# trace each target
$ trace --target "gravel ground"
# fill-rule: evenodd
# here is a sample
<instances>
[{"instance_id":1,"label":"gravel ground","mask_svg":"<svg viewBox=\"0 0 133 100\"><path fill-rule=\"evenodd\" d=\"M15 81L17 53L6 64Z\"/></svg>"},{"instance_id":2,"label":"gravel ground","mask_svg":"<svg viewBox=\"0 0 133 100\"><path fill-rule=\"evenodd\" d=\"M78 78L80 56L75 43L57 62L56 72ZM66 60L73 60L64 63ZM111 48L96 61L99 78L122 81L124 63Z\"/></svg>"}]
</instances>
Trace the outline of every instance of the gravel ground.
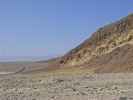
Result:
<instances>
[{"instance_id":1,"label":"gravel ground","mask_svg":"<svg viewBox=\"0 0 133 100\"><path fill-rule=\"evenodd\" d=\"M31 75L33 74L25 75L19 74L15 75L5 76L0 77L0 100L133 100L133 74L121 74L95 74L91 75L86 73L84 73L76 75L52 74L40 73L42 74Z\"/></svg>"}]
</instances>

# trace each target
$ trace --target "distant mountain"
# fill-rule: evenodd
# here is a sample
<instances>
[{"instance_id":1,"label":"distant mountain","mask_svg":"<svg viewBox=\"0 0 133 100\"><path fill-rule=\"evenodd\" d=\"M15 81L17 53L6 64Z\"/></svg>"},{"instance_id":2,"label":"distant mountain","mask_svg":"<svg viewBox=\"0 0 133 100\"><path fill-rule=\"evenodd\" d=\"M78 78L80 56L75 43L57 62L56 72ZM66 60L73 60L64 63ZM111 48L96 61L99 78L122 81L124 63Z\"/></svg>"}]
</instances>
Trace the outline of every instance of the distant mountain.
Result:
<instances>
[{"instance_id":1,"label":"distant mountain","mask_svg":"<svg viewBox=\"0 0 133 100\"><path fill-rule=\"evenodd\" d=\"M21 61L35 61L46 60L51 58L53 57L47 56L38 57L36 56L0 56L0 62L14 62L18 61L16 62Z\"/></svg>"},{"instance_id":2,"label":"distant mountain","mask_svg":"<svg viewBox=\"0 0 133 100\"><path fill-rule=\"evenodd\" d=\"M133 14L128 15L128 16L121 19L120 20L105 26L99 29L95 32L94 32L90 38L86 40L81 44L75 48L73 49L61 58L59 63L63 66L79 66L91 68L96 72L124 72L133 71Z\"/></svg>"}]
</instances>

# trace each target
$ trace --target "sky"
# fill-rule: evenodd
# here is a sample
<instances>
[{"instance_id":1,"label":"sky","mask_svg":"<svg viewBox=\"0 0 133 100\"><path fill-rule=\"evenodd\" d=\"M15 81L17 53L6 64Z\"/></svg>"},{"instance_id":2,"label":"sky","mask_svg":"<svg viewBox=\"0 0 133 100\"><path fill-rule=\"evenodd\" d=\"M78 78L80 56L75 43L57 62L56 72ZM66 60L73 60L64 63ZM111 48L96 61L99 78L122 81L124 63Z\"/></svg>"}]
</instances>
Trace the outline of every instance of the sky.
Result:
<instances>
[{"instance_id":1,"label":"sky","mask_svg":"<svg viewBox=\"0 0 133 100\"><path fill-rule=\"evenodd\" d=\"M133 1L131 0L0 0L0 57L16 57L14 56L20 57L29 56L40 57L38 56L52 57L60 55L62 55L82 42L86 39L90 37L92 33L102 26L115 21L133 12Z\"/></svg>"}]
</instances>

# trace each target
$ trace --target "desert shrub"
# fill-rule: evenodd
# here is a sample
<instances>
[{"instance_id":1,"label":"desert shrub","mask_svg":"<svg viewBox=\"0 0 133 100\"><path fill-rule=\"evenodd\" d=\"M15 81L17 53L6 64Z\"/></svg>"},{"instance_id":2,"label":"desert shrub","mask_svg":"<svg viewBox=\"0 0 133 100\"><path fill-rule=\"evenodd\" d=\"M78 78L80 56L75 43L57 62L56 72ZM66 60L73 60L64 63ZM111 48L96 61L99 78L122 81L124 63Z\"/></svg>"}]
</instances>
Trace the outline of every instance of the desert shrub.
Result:
<instances>
[{"instance_id":1,"label":"desert shrub","mask_svg":"<svg viewBox=\"0 0 133 100\"><path fill-rule=\"evenodd\" d=\"M119 100L127 100L127 97L120 97Z\"/></svg>"},{"instance_id":2,"label":"desert shrub","mask_svg":"<svg viewBox=\"0 0 133 100\"><path fill-rule=\"evenodd\" d=\"M106 51L106 47L99 47L97 51L99 53L97 54L101 54L104 53Z\"/></svg>"},{"instance_id":3,"label":"desert shrub","mask_svg":"<svg viewBox=\"0 0 133 100\"><path fill-rule=\"evenodd\" d=\"M60 64L64 64L64 60L60 60Z\"/></svg>"},{"instance_id":4,"label":"desert shrub","mask_svg":"<svg viewBox=\"0 0 133 100\"><path fill-rule=\"evenodd\" d=\"M112 44L113 48L114 47L117 45L115 41L113 41Z\"/></svg>"},{"instance_id":5,"label":"desert shrub","mask_svg":"<svg viewBox=\"0 0 133 100\"><path fill-rule=\"evenodd\" d=\"M133 39L133 35L129 35L127 39L127 41L129 41Z\"/></svg>"}]
</instances>

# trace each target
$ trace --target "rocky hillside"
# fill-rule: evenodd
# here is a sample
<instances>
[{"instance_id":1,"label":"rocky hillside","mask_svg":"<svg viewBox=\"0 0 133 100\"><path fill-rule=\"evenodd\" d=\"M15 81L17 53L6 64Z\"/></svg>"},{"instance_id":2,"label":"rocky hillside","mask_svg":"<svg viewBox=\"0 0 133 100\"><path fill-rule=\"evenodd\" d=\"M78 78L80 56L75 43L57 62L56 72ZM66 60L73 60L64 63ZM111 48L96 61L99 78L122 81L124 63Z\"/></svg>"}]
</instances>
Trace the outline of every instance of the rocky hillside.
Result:
<instances>
[{"instance_id":1,"label":"rocky hillside","mask_svg":"<svg viewBox=\"0 0 133 100\"><path fill-rule=\"evenodd\" d=\"M126 17L122 18L122 19L111 24L110 24L98 29L96 32L94 32L90 38L86 40L81 44L77 47L72 50L65 55L64 55L60 61L60 65L61 64L69 66L88 65L95 66L93 65L98 66L100 65L105 66L103 65L113 66L115 67L122 64L123 66L125 63L125 62L129 64L127 65L133 65L133 18L133 14L131 14ZM132 58L132 61L129 60L131 60Z\"/></svg>"}]
</instances>

